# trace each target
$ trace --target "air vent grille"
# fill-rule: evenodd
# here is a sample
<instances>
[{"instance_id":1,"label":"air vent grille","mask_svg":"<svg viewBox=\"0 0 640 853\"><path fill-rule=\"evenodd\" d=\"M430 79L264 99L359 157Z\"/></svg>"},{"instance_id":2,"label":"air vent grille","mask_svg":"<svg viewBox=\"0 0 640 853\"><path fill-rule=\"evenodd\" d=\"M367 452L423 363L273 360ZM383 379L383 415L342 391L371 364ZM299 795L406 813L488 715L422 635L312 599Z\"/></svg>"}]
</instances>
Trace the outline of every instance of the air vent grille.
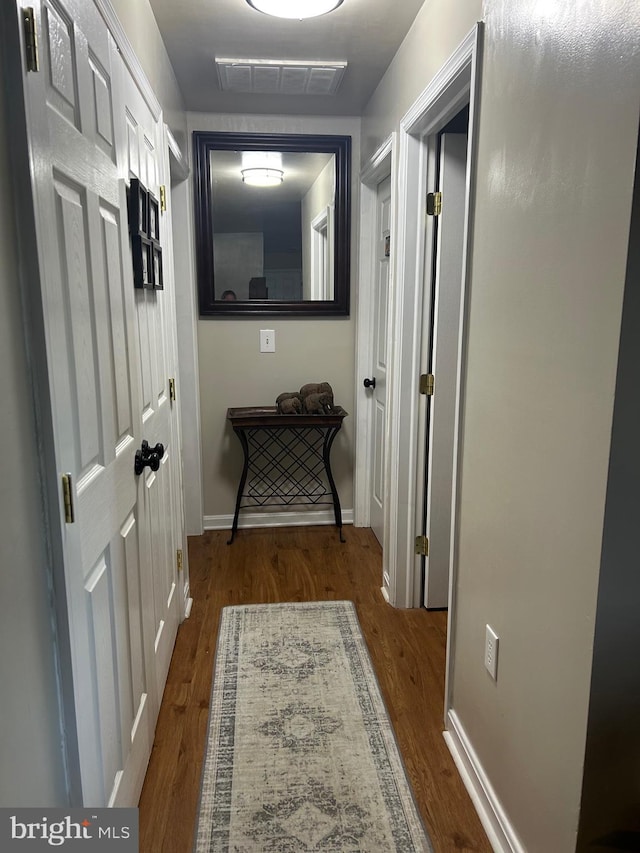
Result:
<instances>
[{"instance_id":1,"label":"air vent grille","mask_svg":"<svg viewBox=\"0 0 640 853\"><path fill-rule=\"evenodd\" d=\"M340 85L348 62L292 61L222 58L215 59L221 90L242 93L305 95L334 95Z\"/></svg>"}]
</instances>

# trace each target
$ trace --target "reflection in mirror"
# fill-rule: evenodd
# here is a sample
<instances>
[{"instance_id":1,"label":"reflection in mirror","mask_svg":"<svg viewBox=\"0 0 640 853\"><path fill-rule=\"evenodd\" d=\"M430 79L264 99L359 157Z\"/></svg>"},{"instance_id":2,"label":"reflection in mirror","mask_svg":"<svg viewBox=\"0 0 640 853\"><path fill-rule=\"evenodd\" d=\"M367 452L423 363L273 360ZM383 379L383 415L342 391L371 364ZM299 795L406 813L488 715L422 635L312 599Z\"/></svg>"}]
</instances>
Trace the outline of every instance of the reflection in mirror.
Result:
<instances>
[{"instance_id":1,"label":"reflection in mirror","mask_svg":"<svg viewBox=\"0 0 640 853\"><path fill-rule=\"evenodd\" d=\"M232 292L239 301L261 299L281 301L333 300L333 212L335 201L335 154L228 150L213 150L210 155L215 300L233 301Z\"/></svg>"},{"instance_id":2,"label":"reflection in mirror","mask_svg":"<svg viewBox=\"0 0 640 853\"><path fill-rule=\"evenodd\" d=\"M341 136L315 136L194 132L196 250L198 266L198 285L201 316L250 314L305 315L349 315L349 248L350 208L349 192L350 138Z\"/></svg>"}]
</instances>

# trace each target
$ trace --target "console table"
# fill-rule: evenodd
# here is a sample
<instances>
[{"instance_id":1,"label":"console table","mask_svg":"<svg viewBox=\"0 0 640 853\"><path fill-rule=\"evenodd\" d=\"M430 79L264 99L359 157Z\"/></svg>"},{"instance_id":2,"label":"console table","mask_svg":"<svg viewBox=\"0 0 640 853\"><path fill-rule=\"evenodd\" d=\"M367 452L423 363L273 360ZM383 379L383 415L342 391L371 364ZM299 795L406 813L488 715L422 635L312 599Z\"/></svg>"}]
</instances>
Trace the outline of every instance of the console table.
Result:
<instances>
[{"instance_id":1,"label":"console table","mask_svg":"<svg viewBox=\"0 0 640 853\"><path fill-rule=\"evenodd\" d=\"M248 507L265 506L318 505L333 504L335 523L338 528L341 542L345 541L342 534L342 518L339 498L330 464L331 447L347 413L342 409L323 415L279 415L275 406L233 408L228 409L227 417L240 441L244 456L244 464L238 488L232 531L228 544L233 542L237 529L240 510Z\"/></svg>"}]
</instances>

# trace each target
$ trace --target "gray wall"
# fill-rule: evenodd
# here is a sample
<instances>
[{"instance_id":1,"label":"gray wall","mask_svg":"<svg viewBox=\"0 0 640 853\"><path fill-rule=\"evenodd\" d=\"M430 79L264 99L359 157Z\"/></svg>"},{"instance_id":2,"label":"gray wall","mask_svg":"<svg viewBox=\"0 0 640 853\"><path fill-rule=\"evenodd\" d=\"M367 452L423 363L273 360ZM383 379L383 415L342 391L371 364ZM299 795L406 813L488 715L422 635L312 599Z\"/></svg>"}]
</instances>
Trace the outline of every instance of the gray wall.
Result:
<instances>
[{"instance_id":1,"label":"gray wall","mask_svg":"<svg viewBox=\"0 0 640 853\"><path fill-rule=\"evenodd\" d=\"M637 646L637 625L630 631L631 612L619 607L618 583L633 596L629 539L621 544L626 564L611 572L620 555L609 545L602 554L610 575L598 594L637 131L640 23L636 6L623 0L590 0L577 4L486 0L481 14L478 3L450 4L433 0L425 3L397 56L366 108L362 119L362 164L388 135L478 17L487 21L477 159L477 188L470 292L460 487L458 603L453 641L453 707L517 835L527 850L566 853L575 850L581 799L596 613L608 601L598 629L592 717L637 736L628 714L637 714L637 692L629 704L620 694L625 679L616 682L617 703L605 700L606 651L612 641L621 656L617 669L635 665L628 649ZM483 666L485 623L493 625L501 639L498 682L491 681ZM607 509L619 506L629 480L610 487ZM585 813L596 790L585 786ZM625 459L622 428L614 436ZM637 662L631 679L637 691ZM623 617L617 632L615 614Z\"/></svg>"},{"instance_id":2,"label":"gray wall","mask_svg":"<svg viewBox=\"0 0 640 853\"><path fill-rule=\"evenodd\" d=\"M8 157L5 87L0 87L0 332L0 400L0 434L2 438L2 475L0 479L0 540L2 546L0 584L0 807L41 806L63 806L67 803L53 645L52 615L44 537L44 528L30 375L23 331L11 170Z\"/></svg>"},{"instance_id":3,"label":"gray wall","mask_svg":"<svg viewBox=\"0 0 640 853\"><path fill-rule=\"evenodd\" d=\"M613 423L612 440L599 587L579 843L579 850L592 849L590 842L616 831L640 831L640 658L640 574L637 555L638 523L640 516L640 443L637 436L640 419L640 191L640 176L636 167L633 214L629 251Z\"/></svg>"},{"instance_id":4,"label":"gray wall","mask_svg":"<svg viewBox=\"0 0 640 853\"><path fill-rule=\"evenodd\" d=\"M482 0L426 0L391 64L363 112L361 145L363 165L393 130L398 130L401 118L475 24L482 16Z\"/></svg>"},{"instance_id":5,"label":"gray wall","mask_svg":"<svg viewBox=\"0 0 640 853\"><path fill-rule=\"evenodd\" d=\"M637 130L640 20L628 2L601 0L575 4L486 0L484 16L486 22L468 336L460 501L458 601L454 642L453 705L494 788L527 850L574 851L580 805L593 646ZM501 640L498 682L491 681L483 666L485 623L494 626Z\"/></svg>"},{"instance_id":6,"label":"gray wall","mask_svg":"<svg viewBox=\"0 0 640 853\"><path fill-rule=\"evenodd\" d=\"M346 318L256 319L211 318L200 320L198 325L205 518L233 514L237 486L242 464L240 444L225 419L228 406L273 405L279 392L298 389L307 382L328 381L333 385L336 402L350 413L332 448L332 466L343 509L351 509L353 504L355 320L353 307L357 267L358 177L360 120L356 118L328 118L277 116L218 116L188 112L189 132L196 130L339 134L352 136L352 248L351 261L352 307L351 316ZM275 329L276 353L262 355L259 350L259 329Z\"/></svg>"}]
</instances>

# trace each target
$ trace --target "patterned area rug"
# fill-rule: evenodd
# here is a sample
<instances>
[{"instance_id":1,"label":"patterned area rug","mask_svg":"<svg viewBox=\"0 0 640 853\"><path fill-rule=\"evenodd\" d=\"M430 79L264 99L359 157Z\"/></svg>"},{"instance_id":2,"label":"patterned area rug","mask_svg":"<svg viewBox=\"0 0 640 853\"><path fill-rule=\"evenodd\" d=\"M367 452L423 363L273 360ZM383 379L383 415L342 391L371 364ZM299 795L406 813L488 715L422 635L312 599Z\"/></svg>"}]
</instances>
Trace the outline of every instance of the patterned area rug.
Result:
<instances>
[{"instance_id":1,"label":"patterned area rug","mask_svg":"<svg viewBox=\"0 0 640 853\"><path fill-rule=\"evenodd\" d=\"M196 853L257 853L290 853L359 851L370 853L432 851L415 805L352 602L317 602L227 607L223 610L219 634L195 849Z\"/></svg>"}]
</instances>

